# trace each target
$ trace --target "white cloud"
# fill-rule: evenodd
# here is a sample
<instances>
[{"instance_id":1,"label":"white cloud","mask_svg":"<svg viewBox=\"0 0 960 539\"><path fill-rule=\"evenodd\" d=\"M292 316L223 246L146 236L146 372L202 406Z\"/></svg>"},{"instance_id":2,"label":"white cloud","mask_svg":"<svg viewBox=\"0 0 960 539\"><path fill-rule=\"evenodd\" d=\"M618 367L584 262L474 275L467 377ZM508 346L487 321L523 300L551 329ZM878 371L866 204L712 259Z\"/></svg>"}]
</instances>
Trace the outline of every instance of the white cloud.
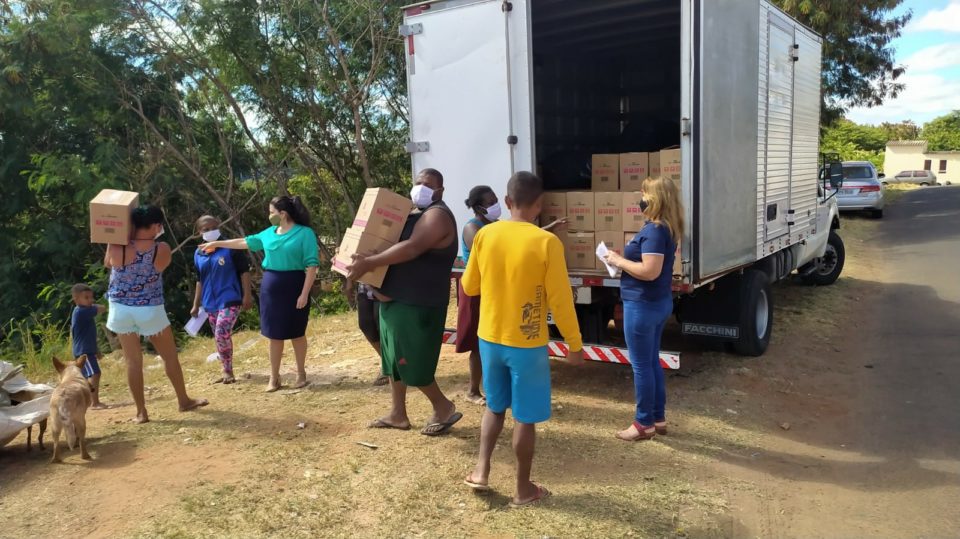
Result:
<instances>
[{"instance_id":1,"label":"white cloud","mask_svg":"<svg viewBox=\"0 0 960 539\"><path fill-rule=\"evenodd\" d=\"M939 9L930 10L921 17L908 25L905 31L935 31L960 32L960 24L956 21L960 21L960 0L953 0L943 9Z\"/></svg>"},{"instance_id":2,"label":"white cloud","mask_svg":"<svg viewBox=\"0 0 960 539\"><path fill-rule=\"evenodd\" d=\"M881 107L852 109L847 113L846 117L858 123L869 124L877 124L883 122L897 122L910 119L921 125L925 122L955 109L960 109L960 79L947 79L935 73L913 73L909 70L900 80L906 85L905 90L895 99L888 99Z\"/></svg>"},{"instance_id":3,"label":"white cloud","mask_svg":"<svg viewBox=\"0 0 960 539\"><path fill-rule=\"evenodd\" d=\"M950 42L927 47L916 52L904 60L902 64L906 66L909 72L915 74L924 73L956 66L960 66L960 42Z\"/></svg>"}]
</instances>

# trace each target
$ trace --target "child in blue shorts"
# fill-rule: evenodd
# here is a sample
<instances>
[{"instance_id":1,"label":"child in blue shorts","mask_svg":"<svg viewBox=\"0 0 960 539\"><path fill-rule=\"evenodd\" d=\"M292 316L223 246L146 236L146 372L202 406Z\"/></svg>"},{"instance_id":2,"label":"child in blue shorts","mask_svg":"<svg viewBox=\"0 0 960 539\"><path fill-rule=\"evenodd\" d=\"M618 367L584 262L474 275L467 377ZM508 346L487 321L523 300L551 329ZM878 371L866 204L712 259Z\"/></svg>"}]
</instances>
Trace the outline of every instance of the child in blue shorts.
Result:
<instances>
[{"instance_id":1,"label":"child in blue shorts","mask_svg":"<svg viewBox=\"0 0 960 539\"><path fill-rule=\"evenodd\" d=\"M476 467L464 480L475 491L489 490L488 481L493 450L503 428L506 409L510 408L515 421L513 444L517 460L516 490L510 506L522 506L537 502L550 494L546 489L530 480L536 435L536 424L548 420L551 413L550 369L548 351L547 312L551 312L570 349L568 361L577 365L582 362L582 342L565 262L563 245L557 236L533 224L541 210L543 189L541 180L530 172L519 172L509 179L506 203L512 218L486 225L477 232L461 284L465 295L480 296L480 317L477 331L487 406L481 425L480 451Z\"/></svg>"},{"instance_id":2,"label":"child in blue shorts","mask_svg":"<svg viewBox=\"0 0 960 539\"><path fill-rule=\"evenodd\" d=\"M108 310L105 306L94 304L93 290L86 284L80 283L74 285L71 290L73 302L76 304L71 317L72 352L75 359L83 355L88 357L82 368L82 372L92 389L92 409L107 409L106 405L99 401L99 385L101 374L99 363L100 355L98 349L95 316Z\"/></svg>"}]
</instances>

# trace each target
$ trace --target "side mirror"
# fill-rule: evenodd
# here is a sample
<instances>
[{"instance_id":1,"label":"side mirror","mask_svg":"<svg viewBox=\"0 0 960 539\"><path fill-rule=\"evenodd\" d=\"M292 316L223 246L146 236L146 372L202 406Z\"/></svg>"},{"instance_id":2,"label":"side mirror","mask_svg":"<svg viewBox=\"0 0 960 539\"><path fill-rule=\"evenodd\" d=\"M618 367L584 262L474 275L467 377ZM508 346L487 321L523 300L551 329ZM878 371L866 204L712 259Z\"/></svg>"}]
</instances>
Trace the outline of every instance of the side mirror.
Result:
<instances>
[{"instance_id":1,"label":"side mirror","mask_svg":"<svg viewBox=\"0 0 960 539\"><path fill-rule=\"evenodd\" d=\"M829 164L829 176L830 188L836 190L840 189L842 187L843 179L843 171L842 164L838 162L833 162Z\"/></svg>"},{"instance_id":2,"label":"side mirror","mask_svg":"<svg viewBox=\"0 0 960 539\"><path fill-rule=\"evenodd\" d=\"M881 179L885 178L886 177L884 173L880 172L882 173L878 173L878 178Z\"/></svg>"}]
</instances>

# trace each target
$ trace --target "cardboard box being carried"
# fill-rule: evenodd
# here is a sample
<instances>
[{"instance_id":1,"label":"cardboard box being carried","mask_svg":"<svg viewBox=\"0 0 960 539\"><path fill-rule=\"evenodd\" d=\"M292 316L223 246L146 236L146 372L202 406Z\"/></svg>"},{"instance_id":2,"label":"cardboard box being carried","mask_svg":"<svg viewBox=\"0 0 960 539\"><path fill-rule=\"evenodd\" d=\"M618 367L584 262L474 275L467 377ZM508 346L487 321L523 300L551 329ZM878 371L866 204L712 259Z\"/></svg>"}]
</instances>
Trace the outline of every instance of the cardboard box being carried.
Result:
<instances>
[{"instance_id":1,"label":"cardboard box being carried","mask_svg":"<svg viewBox=\"0 0 960 539\"><path fill-rule=\"evenodd\" d=\"M353 254L371 255L379 253L390 247L394 242L386 240L356 227L351 227L345 233L332 266L333 270L345 276L347 275L346 269L352 262ZM383 266L361 276L357 281L375 287L382 286L388 267Z\"/></svg>"},{"instance_id":2,"label":"cardboard box being carried","mask_svg":"<svg viewBox=\"0 0 960 539\"><path fill-rule=\"evenodd\" d=\"M595 192L607 192L619 190L619 154L594 154L592 157L592 178L591 189Z\"/></svg>"},{"instance_id":3,"label":"cardboard box being carried","mask_svg":"<svg viewBox=\"0 0 960 539\"><path fill-rule=\"evenodd\" d=\"M596 247L595 234L591 232L569 232L564 243L565 247L565 256L568 268L573 269L588 269L592 270L596 268L599 261L596 257L595 251Z\"/></svg>"},{"instance_id":4,"label":"cardboard box being carried","mask_svg":"<svg viewBox=\"0 0 960 539\"><path fill-rule=\"evenodd\" d=\"M628 153L620 154L620 176L619 181L620 187L620 191L626 192L639 191L644 180L649 176L649 154L645 152Z\"/></svg>"},{"instance_id":5,"label":"cardboard box being carried","mask_svg":"<svg viewBox=\"0 0 960 539\"><path fill-rule=\"evenodd\" d=\"M541 226L547 225L556 220L567 217L567 192L546 192L543 194L542 209L540 216L540 222Z\"/></svg>"},{"instance_id":6,"label":"cardboard box being carried","mask_svg":"<svg viewBox=\"0 0 960 539\"><path fill-rule=\"evenodd\" d=\"M139 204L139 197L138 193L108 189L103 189L90 203L90 223L91 243L126 245L130 242L132 231L131 213Z\"/></svg>"},{"instance_id":7,"label":"cardboard box being carried","mask_svg":"<svg viewBox=\"0 0 960 539\"><path fill-rule=\"evenodd\" d=\"M353 228L393 243L398 241L404 225L413 205L410 199L383 188L368 188L365 193L360 203L357 214L353 223Z\"/></svg>"},{"instance_id":8,"label":"cardboard box being carried","mask_svg":"<svg viewBox=\"0 0 960 539\"><path fill-rule=\"evenodd\" d=\"M660 152L650 152L648 155L648 173L650 177L657 177L661 175Z\"/></svg>"},{"instance_id":9,"label":"cardboard box being carried","mask_svg":"<svg viewBox=\"0 0 960 539\"><path fill-rule=\"evenodd\" d=\"M681 149L666 149L659 152L660 175L664 178L676 182L678 186L681 179Z\"/></svg>"},{"instance_id":10,"label":"cardboard box being carried","mask_svg":"<svg viewBox=\"0 0 960 539\"><path fill-rule=\"evenodd\" d=\"M622 231L627 232L634 233L640 230L646 220L639 205L642 198L642 194L638 192L632 192L630 193L621 193L622 207Z\"/></svg>"},{"instance_id":11,"label":"cardboard box being carried","mask_svg":"<svg viewBox=\"0 0 960 539\"><path fill-rule=\"evenodd\" d=\"M619 232L623 232L622 211L622 198L625 193L615 192L610 193L595 193L595 217L594 230L598 232L604 231Z\"/></svg>"},{"instance_id":12,"label":"cardboard box being carried","mask_svg":"<svg viewBox=\"0 0 960 539\"><path fill-rule=\"evenodd\" d=\"M620 231L595 232L595 246L601 242L605 244L608 250L613 251L621 255L623 254L624 244L624 233ZM597 269L605 268L601 262Z\"/></svg>"},{"instance_id":13,"label":"cardboard box being carried","mask_svg":"<svg viewBox=\"0 0 960 539\"><path fill-rule=\"evenodd\" d=\"M576 231L593 231L595 224L595 194L591 192L576 191L566 193L567 214L569 221L569 229Z\"/></svg>"}]
</instances>

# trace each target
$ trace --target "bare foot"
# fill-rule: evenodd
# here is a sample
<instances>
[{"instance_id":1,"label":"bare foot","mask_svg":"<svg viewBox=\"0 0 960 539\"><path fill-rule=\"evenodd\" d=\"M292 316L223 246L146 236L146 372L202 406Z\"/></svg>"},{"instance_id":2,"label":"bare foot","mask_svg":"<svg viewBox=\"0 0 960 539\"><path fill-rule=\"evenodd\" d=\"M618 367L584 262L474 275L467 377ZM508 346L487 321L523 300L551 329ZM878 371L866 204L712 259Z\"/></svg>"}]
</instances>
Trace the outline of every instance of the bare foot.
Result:
<instances>
[{"instance_id":1,"label":"bare foot","mask_svg":"<svg viewBox=\"0 0 960 539\"><path fill-rule=\"evenodd\" d=\"M96 410L103 410L111 408L107 405L101 402L96 402L91 405L91 409Z\"/></svg>"},{"instance_id":2,"label":"bare foot","mask_svg":"<svg viewBox=\"0 0 960 539\"><path fill-rule=\"evenodd\" d=\"M185 405L180 405L179 410L183 412L194 410L201 407L207 406L210 403L205 399L192 399Z\"/></svg>"},{"instance_id":3,"label":"bare foot","mask_svg":"<svg viewBox=\"0 0 960 539\"><path fill-rule=\"evenodd\" d=\"M138 414L134 419L133 417L130 421L135 424L142 424L146 423L150 421L148 416L145 412L141 414Z\"/></svg>"},{"instance_id":4,"label":"bare foot","mask_svg":"<svg viewBox=\"0 0 960 539\"><path fill-rule=\"evenodd\" d=\"M266 387L264 391L267 393L277 392L282 386L280 382L275 380L271 378Z\"/></svg>"},{"instance_id":5,"label":"bare foot","mask_svg":"<svg viewBox=\"0 0 960 539\"><path fill-rule=\"evenodd\" d=\"M411 426L409 420L405 418L398 420L387 416L385 417L376 419L368 424L368 428L394 429L401 430L409 430Z\"/></svg>"},{"instance_id":6,"label":"bare foot","mask_svg":"<svg viewBox=\"0 0 960 539\"><path fill-rule=\"evenodd\" d=\"M223 384L232 384L236 382L236 379L233 374L228 374L223 376L222 381Z\"/></svg>"},{"instance_id":7,"label":"bare foot","mask_svg":"<svg viewBox=\"0 0 960 539\"><path fill-rule=\"evenodd\" d=\"M299 379L290 387L293 389L300 389L308 386L309 382L304 377L303 379Z\"/></svg>"}]
</instances>

